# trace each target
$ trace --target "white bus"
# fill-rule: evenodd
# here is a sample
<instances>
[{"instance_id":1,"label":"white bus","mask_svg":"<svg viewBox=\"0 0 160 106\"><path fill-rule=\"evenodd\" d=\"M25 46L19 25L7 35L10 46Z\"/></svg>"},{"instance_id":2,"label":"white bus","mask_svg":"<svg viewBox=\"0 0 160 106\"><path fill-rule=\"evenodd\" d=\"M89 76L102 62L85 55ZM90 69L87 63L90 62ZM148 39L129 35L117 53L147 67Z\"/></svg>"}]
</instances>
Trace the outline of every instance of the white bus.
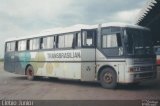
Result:
<instances>
[{"instance_id":1,"label":"white bus","mask_svg":"<svg viewBox=\"0 0 160 106\"><path fill-rule=\"evenodd\" d=\"M27 75L28 80L32 80L38 76L54 77L58 78L67 79L73 79L83 81L94 81L98 82L105 88L115 88L118 83L133 83L137 84L145 80L156 79L156 70L155 65L156 59L155 55L153 51L153 47L151 39L150 30L146 28L135 25L124 24L116 23L109 23L107 24L102 24L90 26L88 25L77 25L72 27L55 29L37 35L20 38L10 39L5 42L5 48L4 69L9 72L18 74Z\"/></svg>"}]
</instances>

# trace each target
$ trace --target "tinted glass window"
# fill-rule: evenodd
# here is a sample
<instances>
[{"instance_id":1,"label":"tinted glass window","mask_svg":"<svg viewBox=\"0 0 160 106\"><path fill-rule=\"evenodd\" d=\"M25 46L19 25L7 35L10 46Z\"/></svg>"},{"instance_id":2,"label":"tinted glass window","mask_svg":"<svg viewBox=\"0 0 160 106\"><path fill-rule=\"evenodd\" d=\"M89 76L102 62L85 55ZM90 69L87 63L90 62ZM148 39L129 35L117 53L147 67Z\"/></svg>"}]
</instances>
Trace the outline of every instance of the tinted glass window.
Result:
<instances>
[{"instance_id":1,"label":"tinted glass window","mask_svg":"<svg viewBox=\"0 0 160 106\"><path fill-rule=\"evenodd\" d=\"M127 41L126 45L128 54L131 55L135 54L136 55L140 55L151 54L153 53L152 42L152 38L150 32L151 31L139 29L134 29L128 28L125 30Z\"/></svg>"}]
</instances>

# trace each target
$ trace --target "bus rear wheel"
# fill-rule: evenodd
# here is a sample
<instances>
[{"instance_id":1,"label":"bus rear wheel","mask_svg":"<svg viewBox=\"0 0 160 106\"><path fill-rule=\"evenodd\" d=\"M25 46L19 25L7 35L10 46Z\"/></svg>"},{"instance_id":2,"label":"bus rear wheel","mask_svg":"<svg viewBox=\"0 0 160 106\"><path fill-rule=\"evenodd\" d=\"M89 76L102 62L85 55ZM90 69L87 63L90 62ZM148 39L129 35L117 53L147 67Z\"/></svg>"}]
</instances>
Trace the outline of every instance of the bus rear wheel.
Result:
<instances>
[{"instance_id":1,"label":"bus rear wheel","mask_svg":"<svg viewBox=\"0 0 160 106\"><path fill-rule=\"evenodd\" d=\"M32 66L28 66L26 71L27 79L30 80L34 80L34 71Z\"/></svg>"},{"instance_id":2,"label":"bus rear wheel","mask_svg":"<svg viewBox=\"0 0 160 106\"><path fill-rule=\"evenodd\" d=\"M100 82L103 88L109 89L113 89L116 88L117 84L117 76L115 71L111 68L104 68L100 74Z\"/></svg>"}]
</instances>

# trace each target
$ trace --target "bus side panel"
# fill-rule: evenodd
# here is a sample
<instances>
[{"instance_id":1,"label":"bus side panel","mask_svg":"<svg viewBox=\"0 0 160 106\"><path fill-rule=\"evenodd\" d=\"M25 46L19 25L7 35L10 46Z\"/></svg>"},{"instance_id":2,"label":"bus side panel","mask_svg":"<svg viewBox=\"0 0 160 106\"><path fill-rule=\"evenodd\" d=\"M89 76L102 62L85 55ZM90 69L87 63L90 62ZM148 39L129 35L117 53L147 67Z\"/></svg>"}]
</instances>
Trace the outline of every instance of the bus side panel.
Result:
<instances>
[{"instance_id":1,"label":"bus side panel","mask_svg":"<svg viewBox=\"0 0 160 106\"><path fill-rule=\"evenodd\" d=\"M116 71L117 75L117 82L119 82L124 83L125 81L125 74L124 76L125 71L124 62L116 62L112 61L114 62L108 61L110 62L105 61L107 62L97 62L97 64L99 67L97 69L97 80L98 78L98 72L101 71L100 69L105 66L107 66L111 67Z\"/></svg>"},{"instance_id":2,"label":"bus side panel","mask_svg":"<svg viewBox=\"0 0 160 106\"><path fill-rule=\"evenodd\" d=\"M38 69L44 66L44 60L45 62L43 54L39 52L30 52L30 56L29 59L30 57L30 62L26 64L29 64L33 67L34 71L34 75L37 76L42 76L42 70ZM40 57L42 61L43 59L43 62L40 62L39 59Z\"/></svg>"},{"instance_id":3,"label":"bus side panel","mask_svg":"<svg viewBox=\"0 0 160 106\"><path fill-rule=\"evenodd\" d=\"M23 53L15 52L15 72L16 74L20 74L24 75L25 73L24 69L25 71L25 68L21 65L25 63L22 63L25 61L21 59L20 60L20 55Z\"/></svg>"},{"instance_id":4,"label":"bus side panel","mask_svg":"<svg viewBox=\"0 0 160 106\"><path fill-rule=\"evenodd\" d=\"M96 78L95 73L95 62L83 62L82 65L82 76L81 81L95 81L95 76Z\"/></svg>"},{"instance_id":5,"label":"bus side panel","mask_svg":"<svg viewBox=\"0 0 160 106\"><path fill-rule=\"evenodd\" d=\"M15 73L24 75L25 73L26 66L29 64L33 66L34 70L35 71L36 71L35 68L36 70L34 63L35 65L36 55L35 56L36 52L29 52L25 51L23 52L16 52L15 55ZM36 73L35 74L36 76Z\"/></svg>"},{"instance_id":6,"label":"bus side panel","mask_svg":"<svg viewBox=\"0 0 160 106\"><path fill-rule=\"evenodd\" d=\"M125 65L126 67L126 62L119 62L118 65L118 79L119 77L118 82L120 83L124 83L125 81L125 75L126 69Z\"/></svg>"},{"instance_id":7,"label":"bus side panel","mask_svg":"<svg viewBox=\"0 0 160 106\"><path fill-rule=\"evenodd\" d=\"M57 51L45 51L47 52L42 51L38 53L38 62L37 64L38 70L39 73L40 71L42 76L55 77L61 78L74 79L80 79L81 77L81 66L80 51L78 50L61 50Z\"/></svg>"},{"instance_id":8,"label":"bus side panel","mask_svg":"<svg viewBox=\"0 0 160 106\"><path fill-rule=\"evenodd\" d=\"M98 72L101 71L100 69L105 66L110 66L111 67L116 71L117 75L117 81L120 82L124 82L125 80L125 67L126 63L124 59L120 59L112 58L114 59L109 59L105 56L98 50L96 50L96 58L97 62L96 63L98 67L97 68L97 72L96 70L97 76L96 74L98 80Z\"/></svg>"},{"instance_id":9,"label":"bus side panel","mask_svg":"<svg viewBox=\"0 0 160 106\"><path fill-rule=\"evenodd\" d=\"M45 66L39 70L42 70L42 74L43 76L54 77L60 78L73 79L80 79L81 77L81 64L79 63L61 63L63 62L59 63L53 62L52 62L45 63Z\"/></svg>"},{"instance_id":10,"label":"bus side panel","mask_svg":"<svg viewBox=\"0 0 160 106\"><path fill-rule=\"evenodd\" d=\"M14 57L15 59L14 52L8 52L10 53L5 53L4 67L5 70L9 72L14 73L15 71L15 62Z\"/></svg>"}]
</instances>

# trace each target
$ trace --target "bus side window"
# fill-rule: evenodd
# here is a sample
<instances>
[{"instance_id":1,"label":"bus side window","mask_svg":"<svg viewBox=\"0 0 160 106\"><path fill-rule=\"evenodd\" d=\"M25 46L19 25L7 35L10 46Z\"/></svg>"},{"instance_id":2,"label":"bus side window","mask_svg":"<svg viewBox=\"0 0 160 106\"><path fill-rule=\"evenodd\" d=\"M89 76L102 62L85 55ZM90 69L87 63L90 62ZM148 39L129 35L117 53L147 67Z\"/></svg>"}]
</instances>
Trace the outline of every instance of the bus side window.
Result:
<instances>
[{"instance_id":1,"label":"bus side window","mask_svg":"<svg viewBox=\"0 0 160 106\"><path fill-rule=\"evenodd\" d=\"M30 40L29 49L32 50L38 50L40 47L40 42L39 44L40 40L39 38L35 38Z\"/></svg>"},{"instance_id":2,"label":"bus side window","mask_svg":"<svg viewBox=\"0 0 160 106\"><path fill-rule=\"evenodd\" d=\"M76 48L81 47L81 33L75 33L74 36L72 46L72 48Z\"/></svg>"},{"instance_id":3,"label":"bus side window","mask_svg":"<svg viewBox=\"0 0 160 106\"><path fill-rule=\"evenodd\" d=\"M11 42L11 51L15 51L15 42Z\"/></svg>"},{"instance_id":4,"label":"bus side window","mask_svg":"<svg viewBox=\"0 0 160 106\"><path fill-rule=\"evenodd\" d=\"M50 36L48 37L44 37L40 39L40 48L43 49L53 49L55 44L54 41L55 43L54 38L54 36Z\"/></svg>"},{"instance_id":5,"label":"bus side window","mask_svg":"<svg viewBox=\"0 0 160 106\"><path fill-rule=\"evenodd\" d=\"M49 37L48 36L47 45L48 50L49 49L53 49L55 45L55 37L53 36Z\"/></svg>"},{"instance_id":6,"label":"bus side window","mask_svg":"<svg viewBox=\"0 0 160 106\"><path fill-rule=\"evenodd\" d=\"M58 37L58 48L64 48L65 46L65 36L64 35L60 35L56 37Z\"/></svg>"},{"instance_id":7,"label":"bus side window","mask_svg":"<svg viewBox=\"0 0 160 106\"><path fill-rule=\"evenodd\" d=\"M26 46L27 48L26 44L26 40L20 40L22 41L18 41L18 51L22 51L26 50Z\"/></svg>"},{"instance_id":8,"label":"bus side window","mask_svg":"<svg viewBox=\"0 0 160 106\"><path fill-rule=\"evenodd\" d=\"M110 48L121 47L122 45L120 33L117 33L115 34L103 35L103 44L102 42L103 46L102 44L103 48Z\"/></svg>"},{"instance_id":9,"label":"bus side window","mask_svg":"<svg viewBox=\"0 0 160 106\"><path fill-rule=\"evenodd\" d=\"M72 34L68 34L58 35L57 38L57 42L56 42L58 46L58 48L63 48L61 49L66 48L72 48L74 35L71 33Z\"/></svg>"},{"instance_id":10,"label":"bus side window","mask_svg":"<svg viewBox=\"0 0 160 106\"><path fill-rule=\"evenodd\" d=\"M6 51L9 52L15 51L15 42L8 42L6 45Z\"/></svg>"},{"instance_id":11,"label":"bus side window","mask_svg":"<svg viewBox=\"0 0 160 106\"><path fill-rule=\"evenodd\" d=\"M9 52L10 50L10 45L11 47L10 43L6 43L6 51Z\"/></svg>"},{"instance_id":12,"label":"bus side window","mask_svg":"<svg viewBox=\"0 0 160 106\"><path fill-rule=\"evenodd\" d=\"M65 48L72 48L73 41L74 35L75 34L70 33L72 34L67 34L63 37L65 37L65 42L64 45L65 43Z\"/></svg>"}]
</instances>

